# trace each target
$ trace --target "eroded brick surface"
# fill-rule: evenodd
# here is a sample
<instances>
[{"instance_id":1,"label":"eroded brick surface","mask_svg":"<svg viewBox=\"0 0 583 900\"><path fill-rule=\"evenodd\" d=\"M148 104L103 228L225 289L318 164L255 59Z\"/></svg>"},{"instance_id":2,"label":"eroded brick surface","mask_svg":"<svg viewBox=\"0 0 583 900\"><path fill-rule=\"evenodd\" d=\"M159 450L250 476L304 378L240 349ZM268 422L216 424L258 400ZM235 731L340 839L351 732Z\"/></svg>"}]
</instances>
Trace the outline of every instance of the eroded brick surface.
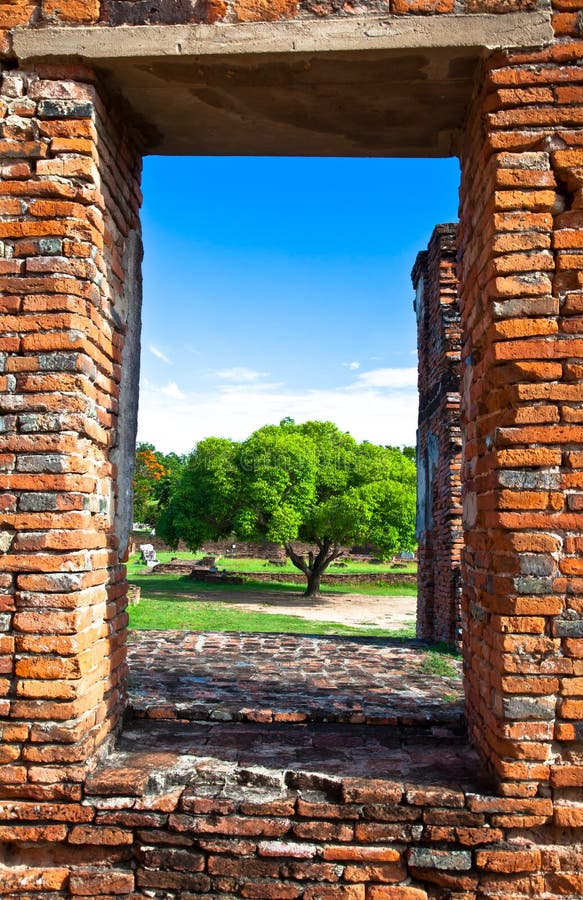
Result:
<instances>
[{"instance_id":1,"label":"eroded brick surface","mask_svg":"<svg viewBox=\"0 0 583 900\"><path fill-rule=\"evenodd\" d=\"M215 897L361 897L365 900L415 900L434 895L494 896L504 883L520 897L522 887L546 886L551 897L555 885L578 886L578 853L566 847L534 846L518 833L526 821L542 835L552 836L553 804L549 798L510 799L493 796L490 784L478 775L477 758L463 740L451 734L422 739L412 731L404 741L391 728L343 725L209 724L143 722L129 725L118 749L85 781L83 803L35 804L15 800L0 804L0 820L10 828L14 866L0 870L7 890L60 889L67 896L137 896L161 898L188 898L203 893ZM54 820L67 862L41 867L30 854L31 843L42 854L48 836L33 822L39 815Z\"/></svg>"},{"instance_id":2,"label":"eroded brick surface","mask_svg":"<svg viewBox=\"0 0 583 900\"><path fill-rule=\"evenodd\" d=\"M581 641L567 637L570 621L577 632L583 623L582 588L577 559L581 549L579 504L580 460L571 454L583 435L578 429L583 397L577 375L581 340L582 243L581 198L582 126L581 106L560 88L564 80L579 82L580 71L571 64L577 47L561 42L546 52L494 56L488 65L481 96L467 130L464 148L460 236L460 304L464 334L462 388L462 405L465 418L464 483L465 566L463 572L468 711L472 739L480 745L509 792L534 794L569 762L581 766L581 732L576 717L582 708L570 700L580 690L577 679L581 666ZM557 804L578 802L575 789L556 792Z\"/></svg>"}]
</instances>

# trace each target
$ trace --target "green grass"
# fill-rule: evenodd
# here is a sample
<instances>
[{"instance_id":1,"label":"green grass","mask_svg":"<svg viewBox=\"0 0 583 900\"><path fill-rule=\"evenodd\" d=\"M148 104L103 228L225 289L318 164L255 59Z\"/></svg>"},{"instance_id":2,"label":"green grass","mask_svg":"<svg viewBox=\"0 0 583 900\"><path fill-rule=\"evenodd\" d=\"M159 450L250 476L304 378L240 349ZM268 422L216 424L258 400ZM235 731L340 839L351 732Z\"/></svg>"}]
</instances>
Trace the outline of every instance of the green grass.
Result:
<instances>
[{"instance_id":1,"label":"green grass","mask_svg":"<svg viewBox=\"0 0 583 900\"><path fill-rule=\"evenodd\" d=\"M166 630L175 629L179 630L252 632L261 633L289 633L348 636L393 637L415 637L410 631L401 633L379 628L363 626L351 627L332 622L313 621L294 616L238 610L231 607L226 607L219 602L191 601L184 599L177 603L175 599L148 598L129 608L130 627L139 630L157 629Z\"/></svg>"},{"instance_id":2,"label":"green grass","mask_svg":"<svg viewBox=\"0 0 583 900\"><path fill-rule=\"evenodd\" d=\"M394 637L409 639L415 638L414 626L394 631L367 625L348 626L337 623L313 621L294 616L247 611L226 606L217 596L224 596L225 591L244 600L245 594L270 593L274 591L296 595L303 593L301 585L285 583L250 582L240 585L204 584L177 574L146 574L147 568L140 564L138 556L133 556L128 565L128 580L141 588L141 603L129 608L130 627L138 629L187 629L216 631L277 632ZM376 596L415 595L414 585L392 586L358 585L358 592ZM324 586L323 593L354 593L355 587L344 585L331 589ZM173 554L160 553L159 557L163 562Z\"/></svg>"},{"instance_id":3,"label":"green grass","mask_svg":"<svg viewBox=\"0 0 583 900\"><path fill-rule=\"evenodd\" d=\"M278 590L293 593L302 593L303 586L292 582L257 582L250 580L244 585L218 585L193 582L186 576L163 574L145 574L149 570L139 562L139 555L133 555L128 564L128 579L142 587L142 593L165 590L173 593L175 591L185 593L223 591L227 588L237 593L268 591ZM321 592L325 594L345 594L356 593L373 596L417 596L417 588L415 584L399 584L389 585L383 582L372 584L337 584L331 585L323 582ZM174 557L192 559L197 557L187 553L175 554L168 552L159 552L158 556L159 562L168 562ZM285 572L284 567L272 567L272 571ZM245 574L246 569L239 569L239 574ZM239 560L243 563L249 563L249 560ZM290 571L299 572L292 567ZM219 562L219 569L223 567ZM252 567L246 571L253 571Z\"/></svg>"},{"instance_id":4,"label":"green grass","mask_svg":"<svg viewBox=\"0 0 583 900\"><path fill-rule=\"evenodd\" d=\"M420 670L429 675L436 675L455 678L459 677L458 671L452 662L452 659L457 657L457 654L445 645L438 644L428 650Z\"/></svg>"}]
</instances>

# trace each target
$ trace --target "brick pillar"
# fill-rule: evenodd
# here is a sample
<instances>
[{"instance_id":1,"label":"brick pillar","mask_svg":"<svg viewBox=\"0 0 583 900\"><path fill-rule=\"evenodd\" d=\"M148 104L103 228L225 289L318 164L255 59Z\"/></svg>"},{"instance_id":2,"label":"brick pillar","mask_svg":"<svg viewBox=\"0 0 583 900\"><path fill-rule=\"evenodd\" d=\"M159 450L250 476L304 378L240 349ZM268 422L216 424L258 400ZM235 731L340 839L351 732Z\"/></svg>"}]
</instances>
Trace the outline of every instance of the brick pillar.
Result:
<instances>
[{"instance_id":1,"label":"brick pillar","mask_svg":"<svg viewBox=\"0 0 583 900\"><path fill-rule=\"evenodd\" d=\"M138 217L140 157L120 117L104 104L90 71L55 69L4 72L2 79L0 161L0 387L0 481L3 491L0 502L1 591L0 608L0 793L41 798L74 796L86 761L116 725L122 708L125 671L125 570L121 563L127 541L131 451L137 410L136 342L139 326L139 267L141 252Z\"/></svg>"},{"instance_id":2,"label":"brick pillar","mask_svg":"<svg viewBox=\"0 0 583 900\"><path fill-rule=\"evenodd\" d=\"M483 88L468 125L462 156L463 169L460 236L460 302L464 332L462 402L465 420L464 513L467 546L463 574L467 705L470 733L501 780L504 793L524 797L552 787L557 788L557 824L582 824L583 808L569 805L583 783L583 561L583 182L583 71L580 66L581 45L566 37L548 51L497 56L486 66ZM557 19L576 28L577 17L570 13Z\"/></svg>"},{"instance_id":3,"label":"brick pillar","mask_svg":"<svg viewBox=\"0 0 583 900\"><path fill-rule=\"evenodd\" d=\"M427 251L419 254L412 275L416 296L415 305L418 329L419 375L419 424L417 438L417 532L419 552L419 586L417 616L417 634L420 638L454 645L460 638L460 562L463 537L461 522L461 496L460 362L461 332L455 267L457 250L455 225L442 225L435 229Z\"/></svg>"}]
</instances>

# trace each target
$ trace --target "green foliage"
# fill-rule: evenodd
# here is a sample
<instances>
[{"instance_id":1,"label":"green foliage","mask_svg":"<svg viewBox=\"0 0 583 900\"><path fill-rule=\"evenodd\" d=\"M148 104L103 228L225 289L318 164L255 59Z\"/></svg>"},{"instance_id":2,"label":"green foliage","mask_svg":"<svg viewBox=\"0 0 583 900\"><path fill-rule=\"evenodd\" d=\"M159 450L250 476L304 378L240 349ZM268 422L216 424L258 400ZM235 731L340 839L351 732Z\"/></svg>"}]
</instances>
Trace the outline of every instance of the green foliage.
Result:
<instances>
[{"instance_id":1,"label":"green foliage","mask_svg":"<svg viewBox=\"0 0 583 900\"><path fill-rule=\"evenodd\" d=\"M187 459L181 474L178 478L169 503L161 512L157 524L157 532L174 548L182 538L191 549L197 549L207 540L232 532L241 479L236 460L237 445L229 440L221 438L209 438L200 442Z\"/></svg>"},{"instance_id":2,"label":"green foliage","mask_svg":"<svg viewBox=\"0 0 583 900\"><path fill-rule=\"evenodd\" d=\"M398 551L413 549L415 540L415 464L398 449L357 442L330 422L309 422L299 425L287 418L278 426L264 426L240 444L216 437L202 441L190 456L169 503L158 521L158 532L173 547L181 537L193 551L205 541L233 535L244 540L267 540L283 544L295 565L307 574L320 573L338 554L340 545L365 541L374 543L385 558ZM291 543L298 540L316 545L320 551L317 559L307 562L294 554Z\"/></svg>"},{"instance_id":3,"label":"green foliage","mask_svg":"<svg viewBox=\"0 0 583 900\"><path fill-rule=\"evenodd\" d=\"M452 661L457 656L437 646L428 650L421 666L421 671L429 675L438 675L443 677L460 678L460 673Z\"/></svg>"},{"instance_id":4,"label":"green foliage","mask_svg":"<svg viewBox=\"0 0 583 900\"><path fill-rule=\"evenodd\" d=\"M414 543L414 513L415 467L399 450L364 443L359 445L349 435L341 433L332 423L311 422L298 426L286 421L282 425L263 427L241 444L218 438L210 438L200 443L190 457L167 510L160 523L161 532L174 544L181 536L194 551L206 540L235 534L241 539L256 540L263 539L282 543L298 539L316 542L326 537L334 542L343 543L370 539L387 555L399 550L413 549Z\"/></svg>"}]
</instances>

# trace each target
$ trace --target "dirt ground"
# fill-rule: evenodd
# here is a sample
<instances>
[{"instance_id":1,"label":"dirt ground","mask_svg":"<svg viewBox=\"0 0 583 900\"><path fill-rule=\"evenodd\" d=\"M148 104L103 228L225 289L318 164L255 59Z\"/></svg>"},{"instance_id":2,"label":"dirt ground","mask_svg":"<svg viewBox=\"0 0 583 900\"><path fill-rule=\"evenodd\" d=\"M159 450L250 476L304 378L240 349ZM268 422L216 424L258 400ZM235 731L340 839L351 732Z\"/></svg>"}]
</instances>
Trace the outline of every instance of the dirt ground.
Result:
<instances>
[{"instance_id":1,"label":"dirt ground","mask_svg":"<svg viewBox=\"0 0 583 900\"><path fill-rule=\"evenodd\" d=\"M213 591L213 601L223 601L226 605L246 610L265 613L273 613L297 616L309 620L330 621L347 625L374 625L384 628L397 629L414 624L416 612L416 597L388 597L357 594L328 594L317 599L312 599L282 591L269 591L247 592L239 597L232 592Z\"/></svg>"}]
</instances>

